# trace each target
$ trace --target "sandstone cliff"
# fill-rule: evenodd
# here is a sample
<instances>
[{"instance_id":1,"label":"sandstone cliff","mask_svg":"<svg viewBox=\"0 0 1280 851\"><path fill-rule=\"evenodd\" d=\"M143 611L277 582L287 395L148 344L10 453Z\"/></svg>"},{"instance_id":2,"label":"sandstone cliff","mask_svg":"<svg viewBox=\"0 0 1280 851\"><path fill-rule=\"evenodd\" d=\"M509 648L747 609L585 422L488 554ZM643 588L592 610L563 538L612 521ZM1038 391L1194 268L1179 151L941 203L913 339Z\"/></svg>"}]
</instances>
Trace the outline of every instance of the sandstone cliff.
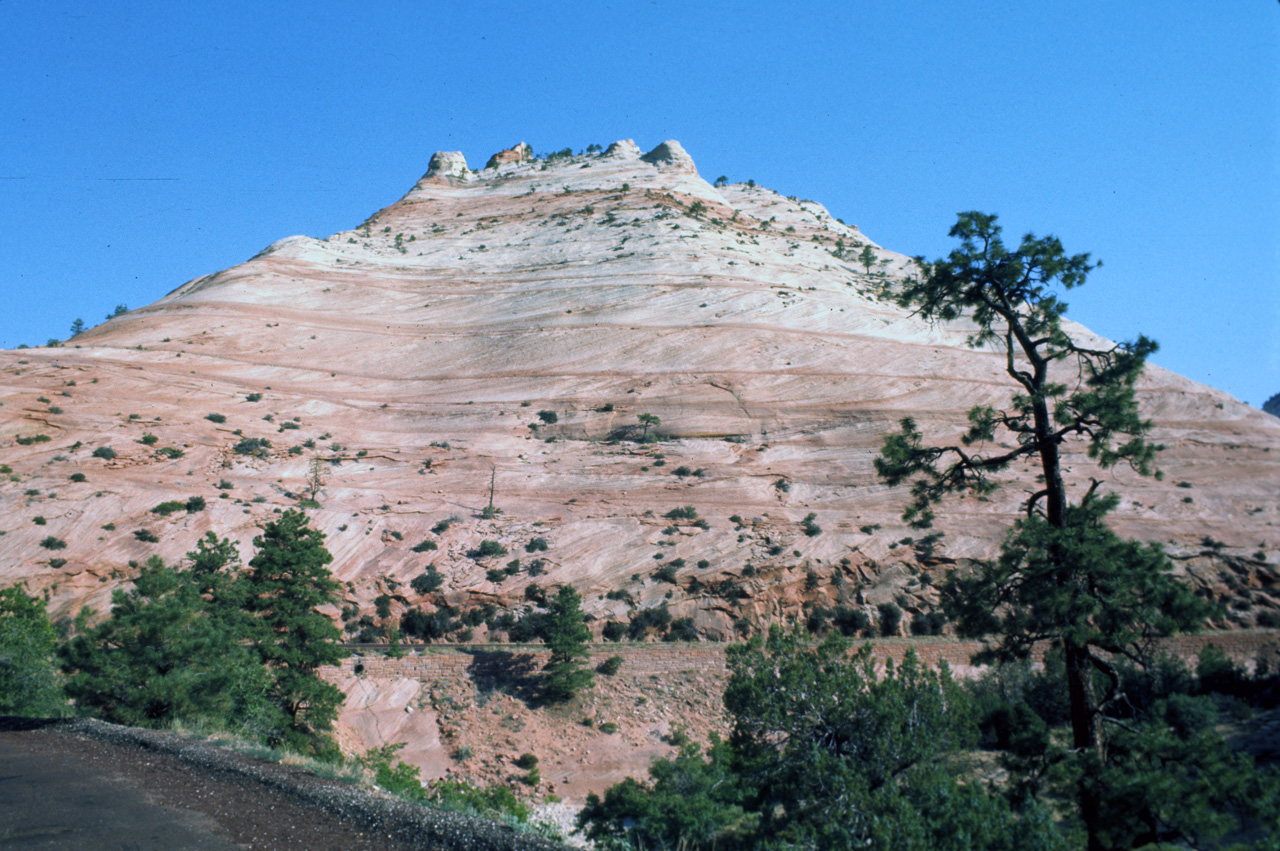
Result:
<instances>
[{"instance_id":1,"label":"sandstone cliff","mask_svg":"<svg viewBox=\"0 0 1280 851\"><path fill-rule=\"evenodd\" d=\"M897 518L907 496L878 482L871 465L884 433L908 413L939 439L955 437L971 404L1008 398L1000 353L965 348L966 327L931 327L877 296L882 285L910 272L914 264L834 218L819 204L748 185L710 186L678 142L665 142L646 154L629 139L597 154L531 159L521 144L474 172L460 153L439 152L408 194L349 232L282 239L239 266L187 283L160 300L82 333L63 348L0 352L1 583L21 581L48 594L55 614L97 607L153 553L175 561L209 530L237 539L246 558L257 526L318 488L312 522L326 532L353 625L385 594L395 616L410 608L520 608L530 586L576 585L597 629L662 604L703 637L722 638L761 622L800 617L816 605L863 607L898 599L912 618L936 601L933 583L952 563L993 554L1031 480L1025 471L988 502L956 499L942 508L932 554ZM1280 422L1209 388L1153 367L1141 385L1141 399L1164 445L1162 482L1113 471L1103 477L1125 497L1115 521L1120 533L1165 543L1189 580L1228 605L1226 626L1279 620ZM431 565L444 579L441 589L419 595L409 583ZM203 497L204 510L151 513L157 503ZM642 413L659 418L660 442L642 444ZM502 544L510 554L485 558L475 553L485 539ZM1094 472L1079 454L1068 465L1077 481ZM876 257L868 267L854 259L867 245ZM697 513L672 520L663 515L688 505ZM816 535L800 525L812 512Z\"/></svg>"}]
</instances>

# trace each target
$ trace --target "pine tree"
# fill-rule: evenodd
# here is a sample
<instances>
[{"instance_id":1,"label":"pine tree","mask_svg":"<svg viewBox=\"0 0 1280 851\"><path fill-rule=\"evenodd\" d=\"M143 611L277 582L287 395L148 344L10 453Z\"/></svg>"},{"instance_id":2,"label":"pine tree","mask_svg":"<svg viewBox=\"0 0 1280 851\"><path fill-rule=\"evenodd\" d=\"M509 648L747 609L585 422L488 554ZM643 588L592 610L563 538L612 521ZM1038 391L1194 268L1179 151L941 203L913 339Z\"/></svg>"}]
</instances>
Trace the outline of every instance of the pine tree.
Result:
<instances>
[{"instance_id":1,"label":"pine tree","mask_svg":"<svg viewBox=\"0 0 1280 851\"><path fill-rule=\"evenodd\" d=\"M338 582L333 580L327 567L333 557L323 545L324 533L309 527L304 512L290 509L263 528L262 534L254 539L256 553L249 563L247 609L257 616L254 645L272 676L272 696L291 722L287 744L297 749L324 753L332 751L332 742L322 733L330 728L344 697L341 691L318 676L318 668L335 664L349 654L340 644L341 634L330 618L317 610L320 606L337 603Z\"/></svg>"},{"instance_id":2,"label":"pine tree","mask_svg":"<svg viewBox=\"0 0 1280 851\"><path fill-rule=\"evenodd\" d=\"M111 721L130 725L159 726L176 720L202 721L233 728L250 713L248 706L266 690L266 678L254 653L244 645L238 619L226 619L205 600L193 576L165 565L159 557L153 557L143 568L132 589L114 591L110 617L65 644L60 651L64 670L69 674L66 689L79 707L91 709Z\"/></svg>"},{"instance_id":3,"label":"pine tree","mask_svg":"<svg viewBox=\"0 0 1280 851\"><path fill-rule=\"evenodd\" d=\"M982 404L969 411L969 428L959 445L931 446L910 418L902 420L900 431L887 437L875 469L890 486L910 481L913 499L902 516L918 529L932 525L932 504L951 492L990 493L997 485L994 475L1019 462L1038 467L1040 487L1025 501L1025 517L1015 524L997 560L981 565L970 577L953 572L943 589L945 607L963 636L998 636L998 641L975 660L981 662L1025 658L1038 640L1058 645L1065 661L1073 750L1081 767L1075 794L1091 851L1110 847L1106 838L1105 729L1123 693L1116 659L1146 660L1151 639L1200 626L1212 610L1170 575L1171 565L1159 547L1120 539L1103 522L1119 500L1114 494L1101 494L1099 480L1067 485L1061 455L1070 444L1079 444L1102 471L1122 463L1145 475L1156 474L1153 464L1158 447L1144 438L1152 423L1140 416L1133 388L1156 344L1146 338L1097 349L1077 344L1062 326L1066 306L1055 289L1081 286L1094 265L1087 254L1067 256L1057 238L1026 236L1014 251L1005 247L994 215L967 211L950 231L961 243L944 261L918 262L923 274L904 283L896 299L927 320L945 322L965 317L978 326L968 344L1000 348L1016 392L1005 410Z\"/></svg>"},{"instance_id":4,"label":"pine tree","mask_svg":"<svg viewBox=\"0 0 1280 851\"><path fill-rule=\"evenodd\" d=\"M566 701L592 684L593 674L582 666L582 660L590 656L588 644L591 634L585 623L585 616L581 609L581 596L571 585L563 585L551 603L540 630L550 651L550 658L544 667L543 694L546 699L555 702Z\"/></svg>"},{"instance_id":5,"label":"pine tree","mask_svg":"<svg viewBox=\"0 0 1280 851\"><path fill-rule=\"evenodd\" d=\"M26 594L24 587L20 585L0 590L0 714L42 716L59 714L65 710L65 699L57 678L54 660L57 643L57 635L49 619L43 600Z\"/></svg>"}]
</instances>

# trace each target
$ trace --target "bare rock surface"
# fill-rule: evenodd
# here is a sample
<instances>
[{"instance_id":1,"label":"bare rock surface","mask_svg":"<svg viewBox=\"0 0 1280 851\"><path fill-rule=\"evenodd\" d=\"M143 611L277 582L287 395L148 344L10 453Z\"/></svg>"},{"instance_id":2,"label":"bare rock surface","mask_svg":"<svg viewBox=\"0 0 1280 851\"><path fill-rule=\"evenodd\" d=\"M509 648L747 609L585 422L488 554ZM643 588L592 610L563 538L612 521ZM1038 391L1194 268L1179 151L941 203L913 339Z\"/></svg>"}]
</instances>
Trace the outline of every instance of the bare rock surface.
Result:
<instances>
[{"instance_id":1,"label":"bare rock surface","mask_svg":"<svg viewBox=\"0 0 1280 851\"><path fill-rule=\"evenodd\" d=\"M661 605L704 638L723 639L820 608L904 601L905 625L937 604L936 584L949 568L993 555L1035 476L1020 468L990 500L956 499L941 507L936 526L946 537L925 542L898 519L908 493L882 485L871 466L885 433L909 414L937 441L957 438L974 403L1005 404L1011 391L1001 352L966 347L967 324L929 325L881 296L915 265L835 218L819 203L744 184L712 187L677 142L663 142L647 154L629 139L596 154L529 160L515 154L477 173L460 153L439 153L407 195L348 232L284 238L242 264L186 283L158 301L85 331L62 347L0 352L0 583L24 582L64 618L88 604L101 613L150 555L175 563L209 530L236 540L247 559L258 528L317 487L311 522L325 532L350 613L374 619L374 599L389 597L393 620L411 608L521 611L537 589L573 583L596 630ZM1124 498L1113 520L1119 533L1165 544L1186 580L1227 606L1221 626L1266 625L1280 619L1280 421L1217 391L1153 366L1138 387L1145 414L1155 421L1164 480L1095 469L1081 452L1066 456L1070 482L1097 476ZM382 683L365 704L360 738L377 726L430 742L431 720L396 716L420 697ZM443 587L421 595L409 583L432 565ZM200 510L153 514L158 503L203 498ZM507 556L478 555L485 540L501 543ZM481 622L472 629L477 642L497 633ZM1106 344L1074 324L1072 333Z\"/></svg>"}]
</instances>

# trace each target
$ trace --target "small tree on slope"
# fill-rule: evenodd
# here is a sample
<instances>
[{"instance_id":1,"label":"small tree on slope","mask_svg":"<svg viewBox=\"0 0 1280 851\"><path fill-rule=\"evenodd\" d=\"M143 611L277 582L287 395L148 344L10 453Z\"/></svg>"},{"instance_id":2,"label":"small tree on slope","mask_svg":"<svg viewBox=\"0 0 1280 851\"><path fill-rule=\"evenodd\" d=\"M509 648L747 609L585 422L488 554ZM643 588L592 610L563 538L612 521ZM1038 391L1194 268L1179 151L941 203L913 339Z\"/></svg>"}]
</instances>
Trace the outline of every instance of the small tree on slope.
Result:
<instances>
[{"instance_id":1,"label":"small tree on slope","mask_svg":"<svg viewBox=\"0 0 1280 851\"><path fill-rule=\"evenodd\" d=\"M593 674L583 667L582 660L590 656L587 643L592 635L585 623L585 616L581 609L581 596L572 586L567 584L562 586L550 604L543 627L543 636L551 654L544 668L543 691L545 697L552 702L566 701L592 684Z\"/></svg>"},{"instance_id":2,"label":"small tree on slope","mask_svg":"<svg viewBox=\"0 0 1280 851\"><path fill-rule=\"evenodd\" d=\"M257 551L249 564L247 609L257 615L255 644L272 677L274 698L291 720L290 735L296 739L288 744L297 749L327 750L330 744L322 734L330 728L344 697L341 691L318 677L318 668L336 663L348 654L340 644L341 634L330 618L316 610L324 604L336 604L339 586L327 568L333 557L323 545L324 533L309 527L304 513L289 509L274 522L267 524L253 542Z\"/></svg>"},{"instance_id":3,"label":"small tree on slope","mask_svg":"<svg viewBox=\"0 0 1280 851\"><path fill-rule=\"evenodd\" d=\"M1026 516L1011 530L998 559L980 566L970 577L952 573L943 589L944 605L962 635L1000 637L975 660L985 662L1026 657L1035 641L1056 642L1065 658L1073 751L1079 762L1075 795L1091 851L1120 846L1107 836L1104 814L1107 791L1099 781L1107 758L1105 725L1122 695L1116 660L1144 663L1150 639L1201 625L1212 610L1170 575L1170 563L1158 546L1121 540L1103 522L1118 497L1099 493L1100 481L1069 487L1063 475L1062 452L1067 443L1079 443L1102 470L1123 462L1144 475L1152 474L1157 446L1144 439L1151 423L1140 416L1133 388L1155 343L1146 338L1098 350L1077 344L1061 326L1065 307L1054 287L1079 287L1093 268L1088 254L1067 256L1057 238L1026 236L1015 250L1005 247L994 214L962 213L950 234L961 242L946 260L921 264L922 276L906 281L896 299L930 321L949 321L965 316L978 326L968 343L974 347L994 344L1005 350L1005 371L1016 388L1010 405L1002 410L982 404L969 411L969 428L959 445L930 446L911 418L902 419L900 431L887 437L874 466L890 486L910 481L913 499L902 516L918 529L932 525L932 504L952 492L990 493L996 486L992 476L1021 461L1038 466L1040 487L1024 504Z\"/></svg>"}]
</instances>

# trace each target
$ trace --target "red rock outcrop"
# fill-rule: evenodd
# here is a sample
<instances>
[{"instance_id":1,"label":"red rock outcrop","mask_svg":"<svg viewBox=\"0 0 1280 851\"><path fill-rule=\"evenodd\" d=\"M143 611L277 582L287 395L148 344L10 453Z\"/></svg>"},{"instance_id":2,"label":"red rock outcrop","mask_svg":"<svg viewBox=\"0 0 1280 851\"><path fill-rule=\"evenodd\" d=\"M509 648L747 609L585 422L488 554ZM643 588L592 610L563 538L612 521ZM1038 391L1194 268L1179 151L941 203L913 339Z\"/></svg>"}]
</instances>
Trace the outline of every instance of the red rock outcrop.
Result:
<instances>
[{"instance_id":1,"label":"red rock outcrop","mask_svg":"<svg viewBox=\"0 0 1280 851\"><path fill-rule=\"evenodd\" d=\"M898 519L906 493L883 486L871 466L884 434L908 413L940 440L958 435L972 404L1008 400L1001 354L965 347L966 326L929 326L877 294L913 264L835 219L819 204L748 185L710 186L678 143L666 142L647 154L627 140L601 154L519 162L475 174L459 153L439 153L410 193L350 232L283 239L241 265L187 283L157 302L84 332L63 347L0 352L1 582L25 581L65 616L87 603L100 610L150 555L179 560L207 530L236 539L247 558L257 526L306 495L319 474L313 522L325 532L350 604L371 617L374 597L389 595L394 618L411 606L524 607L531 587L571 582L580 589L597 628L662 604L705 636L726 637L743 625L801 617L816 606L865 607L895 599L917 614L936 603L934 583L950 565L994 553L1035 471L1018 470L990 501L953 500L940 511L932 555ZM1139 391L1163 444L1163 482L1113 471L1102 477L1124 497L1114 522L1121 533L1166 544L1188 580L1229 605L1226 624L1270 623L1279 618L1280 421L1162 369L1151 368ZM423 595L409 586L431 564L444 579L442 589ZM159 515L152 506L203 497L204 510ZM1096 472L1080 452L1068 456L1069 476L1080 483ZM640 443L641 414L659 418L660 443ZM850 259L866 245L878 258L871 271ZM479 556L484 539L504 545L506 556ZM811 513L821 534L807 535L800 522Z\"/></svg>"}]
</instances>

